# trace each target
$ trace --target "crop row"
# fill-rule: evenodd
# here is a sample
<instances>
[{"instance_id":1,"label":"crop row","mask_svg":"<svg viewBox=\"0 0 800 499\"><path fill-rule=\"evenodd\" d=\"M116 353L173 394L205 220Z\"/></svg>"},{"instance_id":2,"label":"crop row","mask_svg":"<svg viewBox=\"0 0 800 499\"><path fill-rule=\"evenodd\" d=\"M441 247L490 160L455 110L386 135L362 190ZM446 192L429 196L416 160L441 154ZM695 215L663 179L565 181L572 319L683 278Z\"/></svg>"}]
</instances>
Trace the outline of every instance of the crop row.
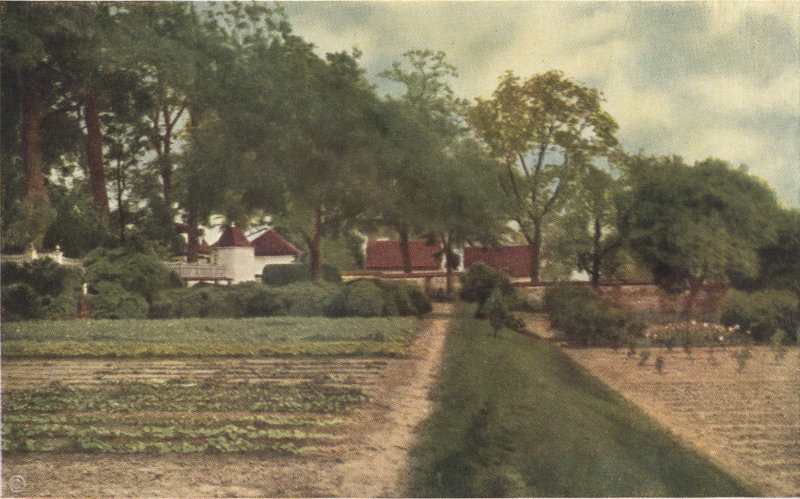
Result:
<instances>
[{"instance_id":1,"label":"crop row","mask_svg":"<svg viewBox=\"0 0 800 499\"><path fill-rule=\"evenodd\" d=\"M31 425L21 424L3 424L3 439L13 439L49 437L72 437L104 439L113 438L148 439L165 439L180 438L184 440L224 436L230 439L237 437L245 437L252 440L263 439L277 440L288 439L321 439L333 437L330 433L307 432L296 429L260 429L250 425L243 427L231 424L215 428L184 428L173 425L163 426L145 426L135 429L124 430L107 428L100 426L92 426L81 428L67 424L37 424Z\"/></svg>"},{"instance_id":2,"label":"crop row","mask_svg":"<svg viewBox=\"0 0 800 499\"><path fill-rule=\"evenodd\" d=\"M80 412L101 411L115 412L124 411L238 411L301 412L333 413L350 411L359 403L366 401L366 396L358 389L308 384L291 386L247 383L186 386L170 383L150 383L139 381L104 382L97 388L89 388L69 386L50 386L38 389L10 390L4 394L3 407L5 413L17 414L26 411L49 413L71 410Z\"/></svg>"},{"instance_id":3,"label":"crop row","mask_svg":"<svg viewBox=\"0 0 800 499\"><path fill-rule=\"evenodd\" d=\"M237 414L235 418L221 417L213 413L199 414L177 418L160 418L152 420L150 424L155 426L162 425L201 428L213 428L234 420L239 423L249 424L258 428L278 426L294 426L298 427L329 426L340 424L344 421L340 418L303 418L277 417L249 414ZM119 426L126 425L139 427L143 425L143 419L138 417L102 416L69 416L49 413L37 414L25 413L21 414L2 414L3 424L24 424L28 425L51 424L58 424L76 426L101 425L110 425Z\"/></svg>"},{"instance_id":4,"label":"crop row","mask_svg":"<svg viewBox=\"0 0 800 499\"><path fill-rule=\"evenodd\" d=\"M118 454L141 453L197 453L201 452L212 453L243 452L266 452L286 454L301 454L315 451L318 447L307 445L300 445L292 441L280 442L269 441L263 442L254 442L240 438L228 438L223 436L209 438L204 441L198 442L181 441L177 442L167 441L146 442L140 441L108 442L99 440L78 438L66 443L54 443L50 441L33 439L15 440L3 439L2 448L4 452L11 451L34 452L77 452Z\"/></svg>"},{"instance_id":5,"label":"crop row","mask_svg":"<svg viewBox=\"0 0 800 499\"><path fill-rule=\"evenodd\" d=\"M410 342L410 340L312 341L302 342L228 343L216 342L206 343L198 342L164 343L133 341L46 341L8 340L3 343L3 358L170 358L195 357L267 357L284 356L288 357L304 355L315 356L342 356L346 355L383 356L395 357L407 355Z\"/></svg>"}]
</instances>

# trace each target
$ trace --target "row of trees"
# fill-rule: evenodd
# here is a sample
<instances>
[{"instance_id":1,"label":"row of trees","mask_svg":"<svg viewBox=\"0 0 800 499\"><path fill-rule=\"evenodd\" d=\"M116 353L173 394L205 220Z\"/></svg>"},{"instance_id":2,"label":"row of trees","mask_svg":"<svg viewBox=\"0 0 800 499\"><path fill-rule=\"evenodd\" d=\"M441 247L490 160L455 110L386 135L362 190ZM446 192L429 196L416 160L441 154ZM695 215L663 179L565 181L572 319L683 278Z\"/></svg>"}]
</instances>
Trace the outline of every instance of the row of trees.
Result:
<instances>
[{"instance_id":1,"label":"row of trees","mask_svg":"<svg viewBox=\"0 0 800 499\"><path fill-rule=\"evenodd\" d=\"M510 72L502 76L493 96L470 103L455 97L447 82L458 75L441 53L414 49L380 75L403 89L399 96L380 97L366 79L356 50L317 56L312 44L293 34L283 11L261 4L109 3L95 4L3 4L2 68L3 250L60 244L66 253L78 257L94 247L136 243L140 247L184 251L173 225L180 216L188 228L187 259L196 260L201 226L216 214L243 227L269 220L297 243L303 243L313 276L320 276L324 242L356 230L394 232L401 242L406 270L411 270L407 241L414 236L439 239L448 271L458 264L453 248L465 242L491 244L512 238L531 245L531 278L566 276L574 269L587 270L596 284L601 276L653 274L668 287L696 289L706 279L728 278L754 286L794 268L769 269L777 253L789 267L796 250L796 212L780 208L772 192L756 179L713 159L690 167L677 158L651 158L623 153L616 143L617 122L603 109L601 93L552 71L522 79Z\"/></svg>"}]
</instances>

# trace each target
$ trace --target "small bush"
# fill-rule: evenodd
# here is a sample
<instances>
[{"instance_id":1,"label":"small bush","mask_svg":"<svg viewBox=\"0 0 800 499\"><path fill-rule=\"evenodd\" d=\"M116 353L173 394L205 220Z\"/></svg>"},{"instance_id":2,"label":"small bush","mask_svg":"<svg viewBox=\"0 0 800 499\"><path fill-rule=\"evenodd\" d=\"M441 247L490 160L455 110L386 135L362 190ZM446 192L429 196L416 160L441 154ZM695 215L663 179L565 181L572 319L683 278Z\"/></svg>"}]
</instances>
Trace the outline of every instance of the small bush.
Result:
<instances>
[{"instance_id":1,"label":"small bush","mask_svg":"<svg viewBox=\"0 0 800 499\"><path fill-rule=\"evenodd\" d=\"M99 248L90 253L84 260L88 282L93 285L102 281L114 282L119 284L128 291L141 295L150 303L160 291L180 286L180 281L174 272L163 264L154 256L134 252L126 248L111 249Z\"/></svg>"},{"instance_id":2,"label":"small bush","mask_svg":"<svg viewBox=\"0 0 800 499\"><path fill-rule=\"evenodd\" d=\"M212 287L184 288L164 291L157 296L151 305L149 314L151 318L161 318L218 317L237 317L237 310L227 294L217 286Z\"/></svg>"},{"instance_id":3,"label":"small bush","mask_svg":"<svg viewBox=\"0 0 800 499\"><path fill-rule=\"evenodd\" d=\"M743 330L750 330L755 341L767 341L779 328L789 333L795 341L795 335L800 321L797 314L798 306L798 298L789 291L767 290L750 293L734 290L727 294L722 306L721 321L725 326L734 326L738 324Z\"/></svg>"},{"instance_id":4,"label":"small bush","mask_svg":"<svg viewBox=\"0 0 800 499\"><path fill-rule=\"evenodd\" d=\"M562 283L548 288L543 299L543 308L548 314L552 325L564 333L565 340L573 344L583 346L593 346L606 345L617 347L625 343L631 336L640 332L644 326L635 314L613 307L608 307L601 304L599 297L590 287Z\"/></svg>"},{"instance_id":5,"label":"small bush","mask_svg":"<svg viewBox=\"0 0 800 499\"><path fill-rule=\"evenodd\" d=\"M415 315L423 315L430 312L432 309L431 299L427 296L419 286L405 281L401 281L396 284L405 290L411 302Z\"/></svg>"},{"instance_id":6,"label":"small bush","mask_svg":"<svg viewBox=\"0 0 800 499\"><path fill-rule=\"evenodd\" d=\"M334 298L325 315L332 317L344 317L348 316L371 317L381 316L384 311L384 292L374 283L367 280L357 280L343 287L341 293Z\"/></svg>"},{"instance_id":7,"label":"small bush","mask_svg":"<svg viewBox=\"0 0 800 499\"><path fill-rule=\"evenodd\" d=\"M322 278L325 282L338 283L342 282L342 277L339 269L334 266L330 265L322 265L321 270Z\"/></svg>"},{"instance_id":8,"label":"small bush","mask_svg":"<svg viewBox=\"0 0 800 499\"><path fill-rule=\"evenodd\" d=\"M499 288L504 297L514 297L515 291L507 274L496 271L484 263L477 263L470 266L464 274L462 278L462 288L460 293L460 297L467 302L475 302L482 304L488 299L494 289Z\"/></svg>"},{"instance_id":9,"label":"small bush","mask_svg":"<svg viewBox=\"0 0 800 499\"><path fill-rule=\"evenodd\" d=\"M373 282L386 293L388 294L385 298L393 302L395 306L388 309L396 309L396 315L406 316L409 315L422 315L431 311L432 307L430 299L424 293L417 285L401 280L374 280Z\"/></svg>"},{"instance_id":10,"label":"small bush","mask_svg":"<svg viewBox=\"0 0 800 499\"><path fill-rule=\"evenodd\" d=\"M88 296L89 316L93 319L113 319L146 318L148 313L148 303L141 295L126 290L122 285L112 282L102 281L92 285L92 294Z\"/></svg>"}]
</instances>

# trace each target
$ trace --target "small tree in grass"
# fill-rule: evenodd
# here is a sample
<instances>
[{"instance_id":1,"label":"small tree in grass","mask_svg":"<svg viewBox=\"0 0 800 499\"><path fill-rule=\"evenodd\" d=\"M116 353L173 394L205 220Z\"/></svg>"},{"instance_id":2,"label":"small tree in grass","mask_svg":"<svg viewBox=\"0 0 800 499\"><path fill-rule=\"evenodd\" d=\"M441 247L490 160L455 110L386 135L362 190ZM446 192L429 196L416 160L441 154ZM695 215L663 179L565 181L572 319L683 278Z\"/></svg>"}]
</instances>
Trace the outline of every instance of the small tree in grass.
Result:
<instances>
[{"instance_id":1,"label":"small tree in grass","mask_svg":"<svg viewBox=\"0 0 800 499\"><path fill-rule=\"evenodd\" d=\"M494 332L494 337L497 337L498 331L508 324L511 318L508 310L506 301L502 291L498 288L494 288L489 297L483 306L483 313L487 318Z\"/></svg>"}]
</instances>

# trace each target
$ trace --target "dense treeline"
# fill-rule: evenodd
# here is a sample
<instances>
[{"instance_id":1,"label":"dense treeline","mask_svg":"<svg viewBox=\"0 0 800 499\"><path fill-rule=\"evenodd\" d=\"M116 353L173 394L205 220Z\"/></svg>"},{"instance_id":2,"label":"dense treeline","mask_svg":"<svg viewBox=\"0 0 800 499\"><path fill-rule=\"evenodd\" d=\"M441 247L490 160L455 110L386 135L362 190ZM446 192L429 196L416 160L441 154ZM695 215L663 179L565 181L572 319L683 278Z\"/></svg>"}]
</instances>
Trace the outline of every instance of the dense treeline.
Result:
<instances>
[{"instance_id":1,"label":"dense treeline","mask_svg":"<svg viewBox=\"0 0 800 499\"><path fill-rule=\"evenodd\" d=\"M2 252L19 252L31 244L42 250L60 246L68 256L83 257L96 247L122 247L163 257L185 253L190 262L197 258L202 226L221 219L245 227L271 223L302 249L311 276L319 281L325 263L355 266L360 246L353 230L398 236L407 270L411 267L406 241L414 237L440 240L446 270L458 268L456 248L466 243L496 244L514 241L531 245L531 279L566 278L575 270L585 270L595 284L603 277L653 277L667 289L696 291L705 280L724 280L750 291L772 288L789 289L800 297L800 227L798 211L783 209L765 183L714 158L689 166L678 157L660 158L626 154L616 143L617 122L603 108L603 95L555 70L522 78L508 71L491 97L470 102L454 95L448 83L458 73L441 52L413 49L379 75L403 89L397 95L381 97L367 80L356 50L318 56L312 43L294 34L283 10L264 3L7 3L2 6ZM179 220L187 226L188 244L174 230Z\"/></svg>"}]
</instances>

